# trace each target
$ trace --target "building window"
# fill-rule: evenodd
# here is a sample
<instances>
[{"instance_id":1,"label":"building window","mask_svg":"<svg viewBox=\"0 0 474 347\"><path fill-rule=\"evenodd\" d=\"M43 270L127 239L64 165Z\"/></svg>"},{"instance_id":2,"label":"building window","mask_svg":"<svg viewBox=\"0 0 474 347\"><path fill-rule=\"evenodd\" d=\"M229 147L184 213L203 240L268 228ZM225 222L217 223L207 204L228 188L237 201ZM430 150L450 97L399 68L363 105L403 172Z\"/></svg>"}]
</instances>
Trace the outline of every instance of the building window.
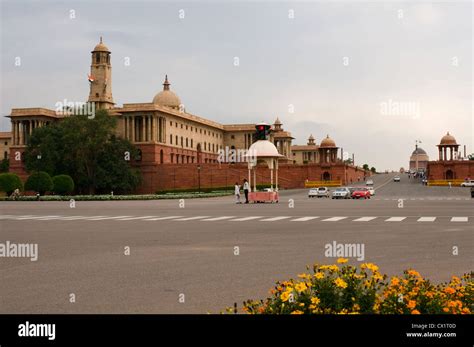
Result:
<instances>
[{"instance_id":1,"label":"building window","mask_svg":"<svg viewBox=\"0 0 474 347\"><path fill-rule=\"evenodd\" d=\"M188 138L186 138L186 147L189 147Z\"/></svg>"},{"instance_id":2,"label":"building window","mask_svg":"<svg viewBox=\"0 0 474 347\"><path fill-rule=\"evenodd\" d=\"M181 124L181 129L183 129L183 124Z\"/></svg>"},{"instance_id":3,"label":"building window","mask_svg":"<svg viewBox=\"0 0 474 347\"><path fill-rule=\"evenodd\" d=\"M178 123L176 122L175 121L175 126L178 127Z\"/></svg>"},{"instance_id":4,"label":"building window","mask_svg":"<svg viewBox=\"0 0 474 347\"><path fill-rule=\"evenodd\" d=\"M4 151L4 159L7 159L8 154L7 151Z\"/></svg>"},{"instance_id":5,"label":"building window","mask_svg":"<svg viewBox=\"0 0 474 347\"><path fill-rule=\"evenodd\" d=\"M100 63L100 54L98 53L96 53L96 63Z\"/></svg>"},{"instance_id":6,"label":"building window","mask_svg":"<svg viewBox=\"0 0 474 347\"><path fill-rule=\"evenodd\" d=\"M233 135L231 135L231 139L235 139L235 136Z\"/></svg>"},{"instance_id":7,"label":"building window","mask_svg":"<svg viewBox=\"0 0 474 347\"><path fill-rule=\"evenodd\" d=\"M190 127L191 133L193 130L193 126Z\"/></svg>"},{"instance_id":8,"label":"building window","mask_svg":"<svg viewBox=\"0 0 474 347\"><path fill-rule=\"evenodd\" d=\"M189 147L193 148L193 139L191 139L191 146Z\"/></svg>"},{"instance_id":9,"label":"building window","mask_svg":"<svg viewBox=\"0 0 474 347\"><path fill-rule=\"evenodd\" d=\"M178 145L178 136L176 135L175 137L176 145Z\"/></svg>"},{"instance_id":10,"label":"building window","mask_svg":"<svg viewBox=\"0 0 474 347\"><path fill-rule=\"evenodd\" d=\"M207 148L207 144L208 143L204 142L204 149L206 152Z\"/></svg>"},{"instance_id":11,"label":"building window","mask_svg":"<svg viewBox=\"0 0 474 347\"><path fill-rule=\"evenodd\" d=\"M183 147L183 138L181 135L181 147Z\"/></svg>"},{"instance_id":12,"label":"building window","mask_svg":"<svg viewBox=\"0 0 474 347\"><path fill-rule=\"evenodd\" d=\"M186 130L188 130L188 125L186 125Z\"/></svg>"},{"instance_id":13,"label":"building window","mask_svg":"<svg viewBox=\"0 0 474 347\"><path fill-rule=\"evenodd\" d=\"M174 125L173 124L172 120L171 122L170 120L170 126Z\"/></svg>"},{"instance_id":14,"label":"building window","mask_svg":"<svg viewBox=\"0 0 474 347\"><path fill-rule=\"evenodd\" d=\"M4 144L6 147L8 144L8 142L6 140Z\"/></svg>"},{"instance_id":15,"label":"building window","mask_svg":"<svg viewBox=\"0 0 474 347\"><path fill-rule=\"evenodd\" d=\"M202 134L202 129L200 129L200 134Z\"/></svg>"},{"instance_id":16,"label":"building window","mask_svg":"<svg viewBox=\"0 0 474 347\"><path fill-rule=\"evenodd\" d=\"M170 133L170 144L174 143L173 142L173 137Z\"/></svg>"}]
</instances>

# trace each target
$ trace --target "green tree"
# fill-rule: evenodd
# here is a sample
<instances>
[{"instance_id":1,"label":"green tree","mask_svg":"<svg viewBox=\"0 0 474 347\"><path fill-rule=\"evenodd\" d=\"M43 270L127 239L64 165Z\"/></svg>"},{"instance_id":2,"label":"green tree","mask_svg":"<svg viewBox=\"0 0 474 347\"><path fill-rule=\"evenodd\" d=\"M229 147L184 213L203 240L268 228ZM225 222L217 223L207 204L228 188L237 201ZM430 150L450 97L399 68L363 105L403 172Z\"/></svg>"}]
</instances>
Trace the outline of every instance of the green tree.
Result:
<instances>
[{"instance_id":1,"label":"green tree","mask_svg":"<svg viewBox=\"0 0 474 347\"><path fill-rule=\"evenodd\" d=\"M44 195L46 191L51 191L53 188L53 182L49 174L43 171L39 171L34 173L30 175L25 183L25 190L38 192L40 195Z\"/></svg>"},{"instance_id":2,"label":"green tree","mask_svg":"<svg viewBox=\"0 0 474 347\"><path fill-rule=\"evenodd\" d=\"M23 189L23 185L19 176L13 173L1 173L0 176L0 191L4 192L9 196L12 194L15 189L19 189L21 190Z\"/></svg>"},{"instance_id":3,"label":"green tree","mask_svg":"<svg viewBox=\"0 0 474 347\"><path fill-rule=\"evenodd\" d=\"M371 167L370 170L371 172L375 174L376 172L376 168L375 167Z\"/></svg>"},{"instance_id":4,"label":"green tree","mask_svg":"<svg viewBox=\"0 0 474 347\"><path fill-rule=\"evenodd\" d=\"M368 171L369 169L369 165L368 164L364 164L363 167L364 170Z\"/></svg>"},{"instance_id":5,"label":"green tree","mask_svg":"<svg viewBox=\"0 0 474 347\"><path fill-rule=\"evenodd\" d=\"M93 194L98 190L115 190L119 192L127 192L135 189L140 178L138 170L132 168L125 153L118 151L126 148L130 153L129 157L133 160L136 150L128 140L117 140L115 137L116 119L108 115L107 110L98 110L94 117L90 118L86 115L76 115L67 117L52 125L35 129L30 137L29 143L25 153L26 168L30 171L46 171L51 175L66 174L70 175L78 192Z\"/></svg>"},{"instance_id":6,"label":"green tree","mask_svg":"<svg viewBox=\"0 0 474 347\"><path fill-rule=\"evenodd\" d=\"M53 190L55 194L64 195L70 194L74 189L74 182L72 178L68 175L57 175L52 178L53 184Z\"/></svg>"},{"instance_id":7,"label":"green tree","mask_svg":"<svg viewBox=\"0 0 474 347\"><path fill-rule=\"evenodd\" d=\"M0 173L4 173L9 171L9 160L7 158L3 159L0 163Z\"/></svg>"}]
</instances>

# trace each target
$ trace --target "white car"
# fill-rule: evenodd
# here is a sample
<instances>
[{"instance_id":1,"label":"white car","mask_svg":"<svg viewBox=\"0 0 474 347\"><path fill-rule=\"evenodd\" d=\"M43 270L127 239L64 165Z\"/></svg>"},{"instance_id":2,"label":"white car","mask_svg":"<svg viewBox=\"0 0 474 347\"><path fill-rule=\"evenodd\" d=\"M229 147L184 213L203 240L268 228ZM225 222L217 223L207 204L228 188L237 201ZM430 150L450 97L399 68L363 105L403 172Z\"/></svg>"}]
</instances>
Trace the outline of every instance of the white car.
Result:
<instances>
[{"instance_id":1,"label":"white car","mask_svg":"<svg viewBox=\"0 0 474 347\"><path fill-rule=\"evenodd\" d=\"M318 192L317 188L311 188L308 193L308 197L310 198L317 197L318 193Z\"/></svg>"},{"instance_id":2,"label":"white car","mask_svg":"<svg viewBox=\"0 0 474 347\"><path fill-rule=\"evenodd\" d=\"M326 187L318 187L317 190L317 195L318 199L320 197L324 197L329 198L329 189Z\"/></svg>"},{"instance_id":3,"label":"white car","mask_svg":"<svg viewBox=\"0 0 474 347\"><path fill-rule=\"evenodd\" d=\"M394 182L400 182L400 177L399 176L395 176L393 179Z\"/></svg>"},{"instance_id":4,"label":"white car","mask_svg":"<svg viewBox=\"0 0 474 347\"><path fill-rule=\"evenodd\" d=\"M375 189L371 186L365 188L370 192L370 195L373 196L375 195Z\"/></svg>"},{"instance_id":5,"label":"white car","mask_svg":"<svg viewBox=\"0 0 474 347\"><path fill-rule=\"evenodd\" d=\"M351 197L351 193L349 189L349 188L344 187L342 188L337 188L332 194L332 199L350 199Z\"/></svg>"},{"instance_id":6,"label":"white car","mask_svg":"<svg viewBox=\"0 0 474 347\"><path fill-rule=\"evenodd\" d=\"M370 179L366 181L366 186L373 186L374 184L373 180Z\"/></svg>"},{"instance_id":7,"label":"white car","mask_svg":"<svg viewBox=\"0 0 474 347\"><path fill-rule=\"evenodd\" d=\"M461 187L474 187L474 180L469 180L465 181L466 182L461 183Z\"/></svg>"}]
</instances>

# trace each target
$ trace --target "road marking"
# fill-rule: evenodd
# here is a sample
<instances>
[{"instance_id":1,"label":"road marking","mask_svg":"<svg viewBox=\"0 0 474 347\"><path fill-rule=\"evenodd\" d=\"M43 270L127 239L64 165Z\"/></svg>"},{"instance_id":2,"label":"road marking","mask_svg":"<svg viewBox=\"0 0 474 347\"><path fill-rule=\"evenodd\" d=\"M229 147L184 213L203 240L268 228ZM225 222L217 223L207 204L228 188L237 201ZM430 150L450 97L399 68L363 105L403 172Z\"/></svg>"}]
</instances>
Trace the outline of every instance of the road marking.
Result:
<instances>
[{"instance_id":1,"label":"road marking","mask_svg":"<svg viewBox=\"0 0 474 347\"><path fill-rule=\"evenodd\" d=\"M421 217L416 221L419 222L434 222L436 219L436 217Z\"/></svg>"},{"instance_id":2,"label":"road marking","mask_svg":"<svg viewBox=\"0 0 474 347\"><path fill-rule=\"evenodd\" d=\"M58 220L75 220L80 219L89 218L91 217L83 216L66 216L62 217Z\"/></svg>"},{"instance_id":3,"label":"road marking","mask_svg":"<svg viewBox=\"0 0 474 347\"><path fill-rule=\"evenodd\" d=\"M332 218L328 218L321 221L335 222L348 218L346 217L330 217Z\"/></svg>"},{"instance_id":4,"label":"road marking","mask_svg":"<svg viewBox=\"0 0 474 347\"><path fill-rule=\"evenodd\" d=\"M34 215L2 215L1 217L0 215L0 219L17 219L17 221L19 217L34 217Z\"/></svg>"},{"instance_id":5,"label":"road marking","mask_svg":"<svg viewBox=\"0 0 474 347\"><path fill-rule=\"evenodd\" d=\"M58 219L62 218L62 216L42 216L44 217L40 217L35 220L60 220Z\"/></svg>"},{"instance_id":6,"label":"road marking","mask_svg":"<svg viewBox=\"0 0 474 347\"><path fill-rule=\"evenodd\" d=\"M268 218L260 220L261 222L265 221L266 222L270 222L286 219L291 218L291 216L278 216L280 217L276 217Z\"/></svg>"},{"instance_id":7,"label":"road marking","mask_svg":"<svg viewBox=\"0 0 474 347\"><path fill-rule=\"evenodd\" d=\"M384 221L389 222L399 222L404 220L405 219L407 218L405 217L391 217L387 219Z\"/></svg>"},{"instance_id":8,"label":"road marking","mask_svg":"<svg viewBox=\"0 0 474 347\"><path fill-rule=\"evenodd\" d=\"M156 218L144 219L147 221L151 221L166 220L178 218L185 217L183 216L168 216L164 217L160 217Z\"/></svg>"},{"instance_id":9,"label":"road marking","mask_svg":"<svg viewBox=\"0 0 474 347\"><path fill-rule=\"evenodd\" d=\"M293 219L290 221L302 222L311 220L319 218L320 217L300 217L302 218Z\"/></svg>"},{"instance_id":10,"label":"road marking","mask_svg":"<svg viewBox=\"0 0 474 347\"><path fill-rule=\"evenodd\" d=\"M235 218L235 216L221 216L223 217L218 217L203 219L200 221L217 221L233 218Z\"/></svg>"},{"instance_id":11,"label":"road marking","mask_svg":"<svg viewBox=\"0 0 474 347\"><path fill-rule=\"evenodd\" d=\"M15 219L20 220L40 220L44 218L57 218L61 216L22 216Z\"/></svg>"},{"instance_id":12,"label":"road marking","mask_svg":"<svg viewBox=\"0 0 474 347\"><path fill-rule=\"evenodd\" d=\"M185 221L196 220L205 218L209 218L211 216L196 216L192 217L188 217L184 218L176 219L173 221Z\"/></svg>"},{"instance_id":13,"label":"road marking","mask_svg":"<svg viewBox=\"0 0 474 347\"><path fill-rule=\"evenodd\" d=\"M104 220L108 220L122 218L133 217L131 216L99 216L97 217L92 217L94 218L87 217L87 220L92 221Z\"/></svg>"},{"instance_id":14,"label":"road marking","mask_svg":"<svg viewBox=\"0 0 474 347\"><path fill-rule=\"evenodd\" d=\"M375 219L378 217L363 217L359 218L352 221L359 222L367 222Z\"/></svg>"},{"instance_id":15,"label":"road marking","mask_svg":"<svg viewBox=\"0 0 474 347\"><path fill-rule=\"evenodd\" d=\"M468 222L468 217L452 217L451 220L451 222Z\"/></svg>"},{"instance_id":16,"label":"road marking","mask_svg":"<svg viewBox=\"0 0 474 347\"><path fill-rule=\"evenodd\" d=\"M260 218L263 218L263 216L253 216L249 217L245 217L234 219L229 220L231 221L245 221L252 220Z\"/></svg>"},{"instance_id":17,"label":"road marking","mask_svg":"<svg viewBox=\"0 0 474 347\"><path fill-rule=\"evenodd\" d=\"M123 221L136 220L149 218L158 217L156 216L141 216L139 217L132 217L122 218L114 219L118 221Z\"/></svg>"}]
</instances>

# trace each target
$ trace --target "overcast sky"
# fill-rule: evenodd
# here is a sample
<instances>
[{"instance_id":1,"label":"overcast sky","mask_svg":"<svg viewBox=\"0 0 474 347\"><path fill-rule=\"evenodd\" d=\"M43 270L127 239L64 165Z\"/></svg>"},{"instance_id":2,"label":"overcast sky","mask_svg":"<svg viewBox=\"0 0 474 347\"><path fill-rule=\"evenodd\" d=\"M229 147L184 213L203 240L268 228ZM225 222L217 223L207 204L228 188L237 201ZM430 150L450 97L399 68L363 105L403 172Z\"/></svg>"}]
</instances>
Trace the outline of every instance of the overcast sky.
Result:
<instances>
[{"instance_id":1,"label":"overcast sky","mask_svg":"<svg viewBox=\"0 0 474 347\"><path fill-rule=\"evenodd\" d=\"M358 164L368 163L381 170L406 167L417 138L433 160L437 157L436 145L447 130L473 153L472 64L472 4L468 2L446 3L417 3L395 2L373 3L340 1L308 3L262 2L255 3L239 1L224 3L195 1L190 3L119 1L1 1L1 85L0 94L1 130L10 130L8 115L12 107L52 107L59 100L84 101L89 97L87 76L90 66L90 52L101 37L112 52L113 94L116 103L151 102L155 94L162 90L164 75L168 74L172 90L179 95L188 112L223 123L273 122L277 115L294 137L294 144L304 144L311 133L318 143L328 134L347 152L354 153ZM15 66L15 57L21 57L21 66ZM131 65L124 64L128 56Z\"/></svg>"}]
</instances>

